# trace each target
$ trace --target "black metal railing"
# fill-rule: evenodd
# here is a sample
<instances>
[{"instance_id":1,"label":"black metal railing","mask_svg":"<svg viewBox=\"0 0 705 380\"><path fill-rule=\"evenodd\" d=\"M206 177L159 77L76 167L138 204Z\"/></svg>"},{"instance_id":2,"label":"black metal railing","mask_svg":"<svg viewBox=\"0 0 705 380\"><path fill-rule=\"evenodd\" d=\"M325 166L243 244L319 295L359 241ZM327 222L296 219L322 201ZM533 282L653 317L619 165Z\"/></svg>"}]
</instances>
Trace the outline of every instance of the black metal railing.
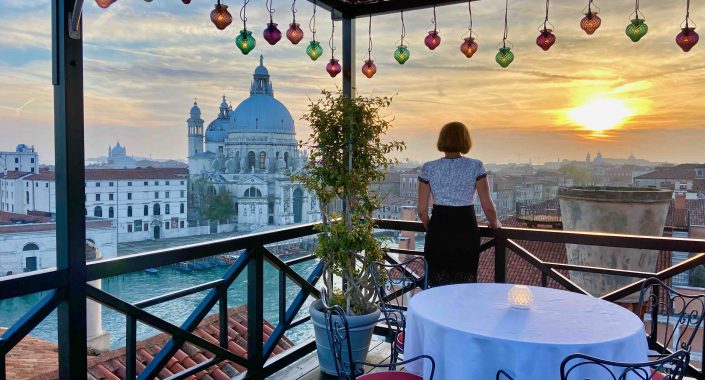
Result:
<instances>
[{"instance_id":1,"label":"black metal railing","mask_svg":"<svg viewBox=\"0 0 705 380\"><path fill-rule=\"evenodd\" d=\"M317 259L311 254L284 262L267 249L266 245L316 234L315 224L306 224L288 228L98 261L86 264L86 282L156 267L242 250L242 254L219 279L136 302L128 302L84 282L79 284L69 278L64 270L52 269L0 278L0 300L43 291L47 294L0 337L0 379L5 379L5 358L9 351L43 320L77 287L82 286L87 297L126 315L126 379L152 379L186 341L211 352L215 355L212 359L173 376L174 379L182 379L224 360L231 361L248 369L245 378L266 378L316 349L312 339L270 358L272 353L287 331L308 322L310 317L295 319L307 298L320 296L315 286L323 271L320 262L306 279L292 269L291 265ZM550 279L571 291L587 293L559 271L572 270L640 278L653 277L665 280L705 263L705 240L686 239L514 228L492 229L481 227L481 233L486 239L481 248L484 253L494 247L495 282L507 282L507 252L512 252L541 272L543 285ZM534 241L691 252L697 253L684 262L656 273L641 272L545 262L516 241ZM240 275L247 276L247 357L239 356L227 349L227 290ZM170 340L138 376L136 370L137 321L172 335ZM278 308L279 320L268 340L263 342L264 266L265 261L277 269L279 290ZM179 326L169 323L144 309L202 291L209 291L192 314ZM220 321L219 344L212 343L192 333L217 302ZM380 229L423 232L423 226L417 222L380 220L376 222ZM613 302L640 290L641 280L601 297ZM288 308L285 289L287 277L300 289ZM418 250L389 249L385 259L390 262L398 262L390 253L424 255ZM705 380L701 368L690 367L690 375Z\"/></svg>"}]
</instances>

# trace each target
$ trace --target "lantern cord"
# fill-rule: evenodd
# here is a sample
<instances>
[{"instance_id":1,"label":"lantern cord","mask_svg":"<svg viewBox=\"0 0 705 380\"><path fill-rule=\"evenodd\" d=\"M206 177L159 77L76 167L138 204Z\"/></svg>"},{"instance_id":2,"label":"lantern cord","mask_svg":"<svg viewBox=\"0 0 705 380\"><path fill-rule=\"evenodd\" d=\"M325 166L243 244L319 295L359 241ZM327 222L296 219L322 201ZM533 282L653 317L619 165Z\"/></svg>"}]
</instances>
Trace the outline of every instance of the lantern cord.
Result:
<instances>
[{"instance_id":1,"label":"lantern cord","mask_svg":"<svg viewBox=\"0 0 705 380\"><path fill-rule=\"evenodd\" d=\"M331 50L331 56L333 60L334 58L334 52L336 49L335 45L334 44L335 24L335 22L331 16L332 29L331 30L331 36L329 42L329 46Z\"/></svg>"},{"instance_id":2,"label":"lantern cord","mask_svg":"<svg viewBox=\"0 0 705 380\"><path fill-rule=\"evenodd\" d=\"M689 27L689 14L690 0L686 0L686 11L685 24L685 28L688 29Z\"/></svg>"},{"instance_id":3,"label":"lantern cord","mask_svg":"<svg viewBox=\"0 0 705 380\"><path fill-rule=\"evenodd\" d=\"M471 38L472 36L472 29L473 25L472 12L471 5L472 1L468 1L469 20L469 25L468 29L470 33Z\"/></svg>"},{"instance_id":4,"label":"lantern cord","mask_svg":"<svg viewBox=\"0 0 705 380\"><path fill-rule=\"evenodd\" d=\"M508 36L508 0L505 0L505 8L504 27L503 46L504 47L506 47L506 40Z\"/></svg>"},{"instance_id":5,"label":"lantern cord","mask_svg":"<svg viewBox=\"0 0 705 380\"><path fill-rule=\"evenodd\" d=\"M247 20L246 13L246 7L250 0L245 0L243 5L240 11L240 17L243 22L243 29L247 30L246 29L246 24Z\"/></svg>"},{"instance_id":6,"label":"lantern cord","mask_svg":"<svg viewBox=\"0 0 705 380\"><path fill-rule=\"evenodd\" d=\"M434 3L433 10L433 17L432 22L434 26L434 32L438 31L437 30L437 21L436 10L436 6Z\"/></svg>"},{"instance_id":7,"label":"lantern cord","mask_svg":"<svg viewBox=\"0 0 705 380\"><path fill-rule=\"evenodd\" d=\"M291 8L292 14L292 23L296 23L296 16L295 18L297 11L295 6L296 4L296 0L293 0Z\"/></svg>"},{"instance_id":8,"label":"lantern cord","mask_svg":"<svg viewBox=\"0 0 705 380\"><path fill-rule=\"evenodd\" d=\"M314 0L314 8L312 17L310 20L309 24L309 28L311 31L313 35L313 40L315 40L316 28L316 18L317 4L317 0Z\"/></svg>"},{"instance_id":9,"label":"lantern cord","mask_svg":"<svg viewBox=\"0 0 705 380\"><path fill-rule=\"evenodd\" d=\"M636 20L639 20L639 0L635 0L635 12L634 10Z\"/></svg>"},{"instance_id":10,"label":"lantern cord","mask_svg":"<svg viewBox=\"0 0 705 380\"><path fill-rule=\"evenodd\" d=\"M270 19L270 23L273 23L273 14L275 13L275 9L272 6L272 4L273 0L266 0L266 6L268 13L269 11Z\"/></svg>"},{"instance_id":11,"label":"lantern cord","mask_svg":"<svg viewBox=\"0 0 705 380\"><path fill-rule=\"evenodd\" d=\"M401 11L401 22L402 26L401 33L401 43L403 46L405 35L406 37L405 26L404 17L403 8Z\"/></svg>"},{"instance_id":12,"label":"lantern cord","mask_svg":"<svg viewBox=\"0 0 705 380\"><path fill-rule=\"evenodd\" d=\"M372 16L370 13L369 17L368 34L368 59L371 59L372 43L371 29L372 25Z\"/></svg>"},{"instance_id":13,"label":"lantern cord","mask_svg":"<svg viewBox=\"0 0 705 380\"><path fill-rule=\"evenodd\" d=\"M548 29L547 28L547 26L549 15L549 1L551 0L546 0L546 11L544 23L544 30Z\"/></svg>"}]
</instances>

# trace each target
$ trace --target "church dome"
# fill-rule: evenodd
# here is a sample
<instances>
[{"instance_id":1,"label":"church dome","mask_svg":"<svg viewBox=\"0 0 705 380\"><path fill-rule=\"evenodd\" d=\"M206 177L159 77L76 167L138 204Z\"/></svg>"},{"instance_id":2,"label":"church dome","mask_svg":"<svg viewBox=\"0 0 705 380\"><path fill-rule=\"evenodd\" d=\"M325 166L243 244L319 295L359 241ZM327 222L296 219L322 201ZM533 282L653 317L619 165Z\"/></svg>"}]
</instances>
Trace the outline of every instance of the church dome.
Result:
<instances>
[{"instance_id":1,"label":"church dome","mask_svg":"<svg viewBox=\"0 0 705 380\"><path fill-rule=\"evenodd\" d=\"M224 142L227 132L230 128L230 120L221 118L218 118L210 123L206 129L205 136L206 142Z\"/></svg>"},{"instance_id":2,"label":"church dome","mask_svg":"<svg viewBox=\"0 0 705 380\"><path fill-rule=\"evenodd\" d=\"M121 146L119 142L110 150L111 156L122 156L126 155L126 149L122 146Z\"/></svg>"},{"instance_id":3,"label":"church dome","mask_svg":"<svg viewBox=\"0 0 705 380\"><path fill-rule=\"evenodd\" d=\"M201 111L197 104L198 103L194 101L194 104L190 111L190 115L193 116L199 116L201 115Z\"/></svg>"},{"instance_id":4,"label":"church dome","mask_svg":"<svg viewBox=\"0 0 705 380\"><path fill-rule=\"evenodd\" d=\"M272 96L262 95L252 95L241 103L237 107L232 114L232 118L235 132L274 132L294 134L295 132L293 119L286 107Z\"/></svg>"}]
</instances>

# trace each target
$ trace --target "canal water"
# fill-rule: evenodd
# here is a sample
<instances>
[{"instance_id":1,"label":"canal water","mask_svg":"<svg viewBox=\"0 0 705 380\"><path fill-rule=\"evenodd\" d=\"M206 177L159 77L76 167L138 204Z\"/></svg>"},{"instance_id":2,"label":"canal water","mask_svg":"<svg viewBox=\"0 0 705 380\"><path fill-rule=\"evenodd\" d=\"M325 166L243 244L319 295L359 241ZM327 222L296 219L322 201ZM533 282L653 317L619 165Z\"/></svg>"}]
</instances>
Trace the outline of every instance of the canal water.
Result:
<instances>
[{"instance_id":1,"label":"canal water","mask_svg":"<svg viewBox=\"0 0 705 380\"><path fill-rule=\"evenodd\" d=\"M103 290L128 302L134 302L219 279L227 271L228 267L218 267L188 272L177 271L173 266L159 268L158 274L150 274L142 271L104 279L102 283ZM144 309L171 323L178 325L184 322L206 295L206 291ZM279 272L265 261L264 280L264 318L274 325L278 323L279 314L278 303L279 298L278 277ZM9 327L41 299L42 294L36 294L0 301L0 327ZM104 330L110 333L111 348L118 348L125 345L125 316L103 305L102 324ZM230 308L246 304L247 290L246 269L231 286L228 293L228 304ZM30 335L48 341L57 342L57 319L55 310L50 316L33 330ZM305 324L289 331L286 336L295 343L299 343L313 336L310 324ZM317 260L312 260L292 266L302 277L306 278L310 275L317 264ZM138 322L138 340L142 340L161 332ZM301 288L287 278L287 306L291 304ZM310 296L297 318L308 314L308 306L313 300ZM210 314L218 313L217 303Z\"/></svg>"}]
</instances>

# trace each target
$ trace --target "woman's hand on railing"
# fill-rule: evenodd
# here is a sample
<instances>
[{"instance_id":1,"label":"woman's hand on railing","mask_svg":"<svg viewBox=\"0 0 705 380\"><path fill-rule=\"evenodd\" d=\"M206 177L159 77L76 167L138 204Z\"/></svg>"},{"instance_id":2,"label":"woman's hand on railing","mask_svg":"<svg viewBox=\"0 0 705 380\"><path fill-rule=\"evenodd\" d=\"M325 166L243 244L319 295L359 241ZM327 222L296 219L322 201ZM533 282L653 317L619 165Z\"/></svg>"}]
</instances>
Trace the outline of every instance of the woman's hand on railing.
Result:
<instances>
[{"instance_id":1,"label":"woman's hand on railing","mask_svg":"<svg viewBox=\"0 0 705 380\"><path fill-rule=\"evenodd\" d=\"M497 219L494 223L490 222L489 225L490 228L495 229L501 229L502 227L502 225L500 221L498 220Z\"/></svg>"}]
</instances>

